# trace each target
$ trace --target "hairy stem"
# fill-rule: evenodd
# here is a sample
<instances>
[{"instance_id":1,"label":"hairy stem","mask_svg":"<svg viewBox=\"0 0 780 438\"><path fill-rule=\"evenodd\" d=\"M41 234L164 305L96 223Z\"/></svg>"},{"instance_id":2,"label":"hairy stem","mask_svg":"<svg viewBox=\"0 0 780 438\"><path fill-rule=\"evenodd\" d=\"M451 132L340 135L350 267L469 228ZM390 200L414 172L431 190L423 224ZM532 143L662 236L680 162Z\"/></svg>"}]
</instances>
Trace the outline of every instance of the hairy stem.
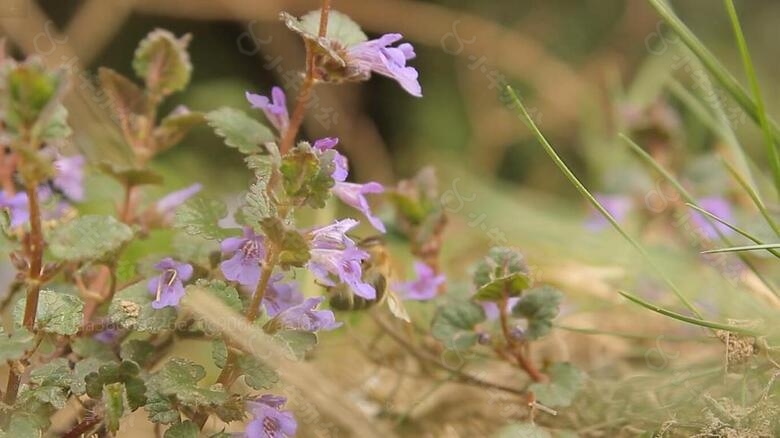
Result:
<instances>
[{"instance_id":1,"label":"hairy stem","mask_svg":"<svg viewBox=\"0 0 780 438\"><path fill-rule=\"evenodd\" d=\"M280 143L280 153L283 154L290 150L301 127L306 111L306 103L311 97L316 80L316 72L315 67L316 55L312 43L306 42L306 70L304 80L297 98L295 107L292 114L289 125L283 134ZM322 38L326 36L327 32L328 18L330 10L330 0L322 0L319 30L319 37Z\"/></svg>"}]
</instances>

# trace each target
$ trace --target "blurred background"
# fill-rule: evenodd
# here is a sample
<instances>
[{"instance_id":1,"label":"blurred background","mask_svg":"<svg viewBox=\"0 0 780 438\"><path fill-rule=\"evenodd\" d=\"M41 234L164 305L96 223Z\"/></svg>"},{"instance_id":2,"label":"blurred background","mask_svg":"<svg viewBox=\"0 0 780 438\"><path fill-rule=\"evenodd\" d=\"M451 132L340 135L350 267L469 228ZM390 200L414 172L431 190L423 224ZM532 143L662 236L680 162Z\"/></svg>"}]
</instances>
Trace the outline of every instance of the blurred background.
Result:
<instances>
[{"instance_id":1,"label":"blurred background","mask_svg":"<svg viewBox=\"0 0 780 438\"><path fill-rule=\"evenodd\" d=\"M679 197L632 155L616 134L627 133L683 183L696 199L719 198L731 205L730 218L759 237L772 235L716 157L752 172L756 186L766 188L766 162L759 129L708 78L647 2L635 0L508 0L474 1L333 0L333 8L351 16L371 37L398 31L415 46L423 93L420 99L409 96L394 82L381 76L360 84L319 86L304 126L305 138L339 137L357 182L376 180L388 185L413 176L426 165L436 166L441 192L448 193L449 225L441 263L452 282L467 279L467 268L492 244L516 246L524 252L536 280L557 285L568 294L561 325L623 336L622 340L571 331L555 338L541 355L575 360L593 376L625 376L628 369L644 366L643 359L659 333L691 336L678 365L695 361L720 344L699 345L698 332L625 303L615 292L623 288L680 311L679 303L618 234L593 218L582 198L549 159L502 93L507 84L518 89L537 124L589 190L629 206L620 219L709 319L774 318L780 302L754 274L733 257L703 258L699 252L725 245L692 232ZM320 6L312 0L0 0L0 31L13 55L38 54L53 66L61 66L75 72L74 90L100 94L95 75L98 66L107 66L133 78L130 61L138 41L157 27L193 36L189 48L195 69L191 86L165 103L164 114L181 104L202 112L229 105L250 112L244 91L266 94L274 84L284 87L291 102L304 59L302 42L277 19L282 10L299 16ZM199 181L212 196L227 196L244 190L249 177L237 151L228 148L204 125L154 163L167 178L162 192ZM780 34L780 1L742 0L736 3L770 114L777 115L780 71L776 43ZM675 11L742 83L745 79L727 15L721 3L710 0L672 1ZM73 126L94 126L101 117L75 99L70 107ZM110 208L115 192L95 181L88 186L93 209ZM111 150L99 136L76 139L76 147L101 154ZM589 416L589 404L601 402L599 391L584 403L579 421L586 424L609 420ZM323 356L344 354L346 340L323 349ZM750 254L751 262L760 269L772 266L763 254ZM345 380L356 379L348 370L330 370ZM749 153L744 160L733 152L739 144ZM721 111L729 126L712 122ZM617 395L608 401L621 405ZM112 130L109 122L98 129Z\"/></svg>"}]
</instances>

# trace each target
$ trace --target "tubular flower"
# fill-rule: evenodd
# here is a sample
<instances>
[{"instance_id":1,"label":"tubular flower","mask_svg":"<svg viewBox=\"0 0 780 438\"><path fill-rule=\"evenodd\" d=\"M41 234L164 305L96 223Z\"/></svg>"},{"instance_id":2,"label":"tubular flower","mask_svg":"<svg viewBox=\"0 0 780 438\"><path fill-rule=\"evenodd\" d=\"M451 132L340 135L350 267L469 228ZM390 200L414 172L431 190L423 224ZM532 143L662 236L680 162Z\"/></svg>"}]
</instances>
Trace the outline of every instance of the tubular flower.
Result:
<instances>
[{"instance_id":1,"label":"tubular flower","mask_svg":"<svg viewBox=\"0 0 780 438\"><path fill-rule=\"evenodd\" d=\"M258 235L249 227L245 227L244 232L242 237L233 237L223 240L221 244L221 249L223 254L232 257L220 263L220 267L226 279L237 282L242 285L254 289L259 282L261 274L261 264L266 254L263 236Z\"/></svg>"},{"instance_id":2,"label":"tubular flower","mask_svg":"<svg viewBox=\"0 0 780 438\"><path fill-rule=\"evenodd\" d=\"M247 426L245 432L245 438L286 438L294 436L297 430L297 423L291 412L287 411L282 411L281 408L286 402L286 398L274 395L266 394L255 400L248 401L247 406L254 418Z\"/></svg>"},{"instance_id":3,"label":"tubular flower","mask_svg":"<svg viewBox=\"0 0 780 438\"><path fill-rule=\"evenodd\" d=\"M344 219L314 230L310 233L310 250L311 258L306 266L322 284L329 286L336 286L336 279L347 285L358 295L367 299L373 299L377 296L374 287L362 281L362 269L361 262L370 257L368 253L358 248L355 244L345 233L357 225L358 221L351 219Z\"/></svg>"},{"instance_id":4,"label":"tubular flower","mask_svg":"<svg viewBox=\"0 0 780 438\"><path fill-rule=\"evenodd\" d=\"M246 97L253 108L262 110L270 123L276 128L279 133L283 133L287 130L290 121L286 101L286 96L281 87L273 87L271 93L271 98L262 95L246 92Z\"/></svg>"},{"instance_id":5,"label":"tubular flower","mask_svg":"<svg viewBox=\"0 0 780 438\"><path fill-rule=\"evenodd\" d=\"M431 267L421 261L415 261L414 266L417 278L411 281L398 284L396 287L405 299L412 300L423 301L433 299L438 294L438 289L446 280L445 276L441 274L437 275Z\"/></svg>"},{"instance_id":6,"label":"tubular flower","mask_svg":"<svg viewBox=\"0 0 780 438\"><path fill-rule=\"evenodd\" d=\"M422 97L422 90L418 78L418 73L416 69L406 65L407 61L415 58L416 54L411 44L403 43L395 47L390 46L404 37L398 33L388 33L376 39L363 42L347 48L346 60L350 67L354 68L359 75L367 77L373 72L396 80L402 87L406 91L413 96Z\"/></svg>"},{"instance_id":7,"label":"tubular flower","mask_svg":"<svg viewBox=\"0 0 780 438\"><path fill-rule=\"evenodd\" d=\"M155 299L152 303L152 308L159 309L169 306L177 306L185 293L184 282L190 279L193 273L193 267L189 264L178 262L171 258L165 258L154 266L156 270L163 271L160 275L151 279L148 284L147 288L150 293L155 295Z\"/></svg>"}]
</instances>

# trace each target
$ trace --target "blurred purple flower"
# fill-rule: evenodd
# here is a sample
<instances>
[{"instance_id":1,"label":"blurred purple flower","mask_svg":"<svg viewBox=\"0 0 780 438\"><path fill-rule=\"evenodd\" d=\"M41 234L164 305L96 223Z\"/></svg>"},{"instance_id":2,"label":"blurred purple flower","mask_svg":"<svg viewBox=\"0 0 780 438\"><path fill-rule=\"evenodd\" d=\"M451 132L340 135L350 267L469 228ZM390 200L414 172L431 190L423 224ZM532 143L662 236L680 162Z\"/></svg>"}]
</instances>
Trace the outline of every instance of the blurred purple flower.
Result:
<instances>
[{"instance_id":1,"label":"blurred purple flower","mask_svg":"<svg viewBox=\"0 0 780 438\"><path fill-rule=\"evenodd\" d=\"M338 151L335 151L334 161L335 169L331 176L337 182L341 182L345 181L348 175L348 159ZM338 143L340 139L333 137L316 140L313 146L317 151L322 152L333 149Z\"/></svg>"},{"instance_id":2,"label":"blurred purple flower","mask_svg":"<svg viewBox=\"0 0 780 438\"><path fill-rule=\"evenodd\" d=\"M9 197L4 191L0 191L0 208L7 209L10 217L10 224L12 228L20 227L29 221L29 206L27 194L23 192L19 192Z\"/></svg>"},{"instance_id":3,"label":"blurred purple flower","mask_svg":"<svg viewBox=\"0 0 780 438\"><path fill-rule=\"evenodd\" d=\"M160 275L149 280L147 290L156 297L151 306L156 309L160 309L167 306L177 306L185 293L184 282L190 279L193 273L193 267L189 264L178 262L171 258L165 258L154 266L156 270L163 271Z\"/></svg>"},{"instance_id":4,"label":"blurred purple flower","mask_svg":"<svg viewBox=\"0 0 780 438\"><path fill-rule=\"evenodd\" d=\"M624 221L633 207L633 202L631 198L623 195L617 195L595 194L596 199L615 219L619 223ZM606 228L609 224L606 218L598 211L594 208L590 208L589 214L585 225L588 230L593 231L600 231Z\"/></svg>"},{"instance_id":5,"label":"blurred purple flower","mask_svg":"<svg viewBox=\"0 0 780 438\"><path fill-rule=\"evenodd\" d=\"M380 184L376 182L371 182L364 184L360 184L344 182L336 182L333 188L333 193L346 204L362 212L374 228L383 233L387 232L385 226L380 219L372 214L371 208L365 195L368 194L384 193L384 187Z\"/></svg>"},{"instance_id":6,"label":"blurred purple flower","mask_svg":"<svg viewBox=\"0 0 780 438\"><path fill-rule=\"evenodd\" d=\"M415 261L414 266L416 274L416 279L407 282L403 282L396 285L396 289L401 293L402 297L408 300L412 300L423 301L432 299L436 297L438 293L438 288L446 281L446 277L442 274L436 275L435 271L428 265L419 261Z\"/></svg>"},{"instance_id":7,"label":"blurred purple flower","mask_svg":"<svg viewBox=\"0 0 780 438\"><path fill-rule=\"evenodd\" d=\"M285 397L270 395L264 395L258 399L247 401L247 407L254 417L252 421L248 423L245 432L245 438L287 438L296 435L297 423L291 412L279 410L287 402Z\"/></svg>"},{"instance_id":8,"label":"blurred purple flower","mask_svg":"<svg viewBox=\"0 0 780 438\"><path fill-rule=\"evenodd\" d=\"M94 339L102 343L109 344L113 343L119 339L120 332L116 329L112 328L108 328L93 335L93 339Z\"/></svg>"},{"instance_id":9,"label":"blurred purple flower","mask_svg":"<svg viewBox=\"0 0 780 438\"><path fill-rule=\"evenodd\" d=\"M367 299L373 299L377 296L374 287L362 281L362 260L369 259L369 254L356 246L354 242L345 233L357 225L358 221L351 219L344 219L311 231L310 253L312 257L306 266L320 282L328 286L335 286L334 277L351 287L356 294Z\"/></svg>"},{"instance_id":10,"label":"blurred purple flower","mask_svg":"<svg viewBox=\"0 0 780 438\"><path fill-rule=\"evenodd\" d=\"M53 163L57 173L53 180L53 185L64 193L70 200L77 201L82 201L84 198L84 187L83 183L85 158L81 155L75 155L68 157L59 157Z\"/></svg>"},{"instance_id":11,"label":"blurred purple flower","mask_svg":"<svg viewBox=\"0 0 780 438\"><path fill-rule=\"evenodd\" d=\"M263 299L263 303L269 317L273 317L291 307L301 304L304 299L303 295L298 288L298 284L294 282L281 283L283 276L282 274L275 274L270 280L266 293Z\"/></svg>"},{"instance_id":12,"label":"blurred purple flower","mask_svg":"<svg viewBox=\"0 0 780 438\"><path fill-rule=\"evenodd\" d=\"M312 297L305 300L300 304L289 308L279 313L275 318L276 322L282 329L289 330L299 330L313 332L324 330L332 330L341 326L341 323L336 322L334 313L329 310L316 310L317 306L322 303L325 297Z\"/></svg>"},{"instance_id":13,"label":"blurred purple flower","mask_svg":"<svg viewBox=\"0 0 780 438\"><path fill-rule=\"evenodd\" d=\"M202 190L202 186L199 182L183 189L169 193L158 201L155 205L155 210L167 221L171 221L176 208L178 207Z\"/></svg>"},{"instance_id":14,"label":"blurred purple flower","mask_svg":"<svg viewBox=\"0 0 780 438\"><path fill-rule=\"evenodd\" d=\"M500 315L499 310L497 303L493 302L483 301L485 302L480 302L486 315L487 320L494 320L498 319ZM507 300L506 310L509 314L516 303L520 300L520 297L512 297Z\"/></svg>"},{"instance_id":15,"label":"blurred purple flower","mask_svg":"<svg viewBox=\"0 0 780 438\"><path fill-rule=\"evenodd\" d=\"M261 270L260 265L265 257L266 253L263 236L257 235L251 227L245 227L243 233L243 237L234 237L228 238L222 241L221 246L222 253L227 256L232 255L230 259L224 261L219 265L226 279L237 282L252 289L256 288L261 276Z\"/></svg>"},{"instance_id":16,"label":"blurred purple flower","mask_svg":"<svg viewBox=\"0 0 780 438\"><path fill-rule=\"evenodd\" d=\"M402 39L402 35L397 33L390 33L373 40L363 42L350 47L347 54L349 64L357 69L358 73L368 77L372 71L395 80L410 94L416 97L422 97L421 85L418 80L418 73L416 69L406 65L407 61L413 59L416 55L411 44L407 43L400 44L396 47L391 47L391 45Z\"/></svg>"},{"instance_id":17,"label":"blurred purple flower","mask_svg":"<svg viewBox=\"0 0 780 438\"><path fill-rule=\"evenodd\" d=\"M263 111L268 120L277 130L280 134L285 132L289 125L289 116L286 101L286 97L284 91L279 87L273 87L271 93L271 100L266 96L251 93L247 91L246 96L252 107Z\"/></svg>"},{"instance_id":18,"label":"blurred purple flower","mask_svg":"<svg viewBox=\"0 0 780 438\"><path fill-rule=\"evenodd\" d=\"M732 208L728 201L721 197L714 196L699 199L698 203L699 207L726 222L732 223L733 219L733 213ZM725 235L733 234L733 230L725 225L713 219L711 225L709 219L703 214L695 210L691 212L691 220L696 227L709 239L714 239L718 237L718 231Z\"/></svg>"}]
</instances>

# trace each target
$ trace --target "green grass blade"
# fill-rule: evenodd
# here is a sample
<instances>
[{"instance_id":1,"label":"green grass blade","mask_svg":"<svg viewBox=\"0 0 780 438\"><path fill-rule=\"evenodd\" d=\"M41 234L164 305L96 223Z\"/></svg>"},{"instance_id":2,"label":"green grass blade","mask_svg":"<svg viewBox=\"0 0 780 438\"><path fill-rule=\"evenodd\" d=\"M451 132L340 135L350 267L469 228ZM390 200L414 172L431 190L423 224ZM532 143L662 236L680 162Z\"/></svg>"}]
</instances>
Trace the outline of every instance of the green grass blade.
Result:
<instances>
[{"instance_id":1,"label":"green grass blade","mask_svg":"<svg viewBox=\"0 0 780 438\"><path fill-rule=\"evenodd\" d=\"M689 205L699 210L696 199L664 168L650 155L631 139L623 134L619 134L632 151L642 159L644 163L652 168L668 181L678 192ZM750 259L743 254L737 252L737 256L766 286L774 295L780 296L773 282L759 271ZM718 229L709 217L708 212L706 218L726 245L731 246L733 245L728 237Z\"/></svg>"},{"instance_id":2,"label":"green grass blade","mask_svg":"<svg viewBox=\"0 0 780 438\"><path fill-rule=\"evenodd\" d=\"M702 102L701 98L695 95L681 84L678 80L671 78L667 83L667 87L674 97L678 99L707 127L715 134L720 137L723 142L726 146L728 151L735 161L740 171L746 175L751 184L756 185L754 178L749 165L750 160L743 149L736 135L730 125L721 105L713 105L711 110ZM709 94L713 94L711 81L702 81L703 93Z\"/></svg>"},{"instance_id":3,"label":"green grass blade","mask_svg":"<svg viewBox=\"0 0 780 438\"><path fill-rule=\"evenodd\" d=\"M749 196L761 214L777 236L780 236L780 229L771 216L763 201L757 191L749 184L744 176L731 164L725 160L721 160L726 168L732 176Z\"/></svg>"},{"instance_id":4,"label":"green grass blade","mask_svg":"<svg viewBox=\"0 0 780 438\"><path fill-rule=\"evenodd\" d=\"M625 298L647 309L660 314L689 324L712 329L721 330L753 336L759 336L758 332L749 329L711 321L689 317L658 306L648 302L637 296L624 291L617 291Z\"/></svg>"},{"instance_id":5,"label":"green grass blade","mask_svg":"<svg viewBox=\"0 0 780 438\"><path fill-rule=\"evenodd\" d=\"M759 124L761 123L757 104L753 101L744 88L728 71L681 20L675 14L663 0L647 0L651 4L683 42L696 56L715 79L733 98L752 120ZM774 142L780 139L780 128L773 120L768 118L767 123Z\"/></svg>"},{"instance_id":6,"label":"green grass blade","mask_svg":"<svg viewBox=\"0 0 780 438\"><path fill-rule=\"evenodd\" d=\"M771 244L752 245L732 247L716 249L701 252L703 254L727 253L734 252L738 252L760 250L765 250L780 249L780 243L775 243Z\"/></svg>"},{"instance_id":7,"label":"green grass blade","mask_svg":"<svg viewBox=\"0 0 780 438\"><path fill-rule=\"evenodd\" d=\"M732 0L724 0L732 25L736 41L741 55L744 68L756 106L757 115L763 135L768 157L774 178L777 193L780 194L780 156L775 142L772 133L755 70L734 4Z\"/></svg>"},{"instance_id":8,"label":"green grass blade","mask_svg":"<svg viewBox=\"0 0 780 438\"><path fill-rule=\"evenodd\" d=\"M725 221L720 218L696 205L690 203L686 203L687 206L694 209L708 217L720 223L729 228L748 239L759 245L764 245L765 243L746 231ZM773 249L769 249L770 253L779 258L780 258L780 253L779 253Z\"/></svg>"},{"instance_id":9,"label":"green grass blade","mask_svg":"<svg viewBox=\"0 0 780 438\"><path fill-rule=\"evenodd\" d=\"M700 313L665 273L658 266L642 246L621 227L616 220L598 201L579 180L560 157L533 120L525 107L511 86L507 86L506 91L513 100L526 124L540 143L548 155L573 186L597 209L618 232L625 239L629 242L654 271L667 285L679 299L684 306L701 319Z\"/></svg>"}]
</instances>

